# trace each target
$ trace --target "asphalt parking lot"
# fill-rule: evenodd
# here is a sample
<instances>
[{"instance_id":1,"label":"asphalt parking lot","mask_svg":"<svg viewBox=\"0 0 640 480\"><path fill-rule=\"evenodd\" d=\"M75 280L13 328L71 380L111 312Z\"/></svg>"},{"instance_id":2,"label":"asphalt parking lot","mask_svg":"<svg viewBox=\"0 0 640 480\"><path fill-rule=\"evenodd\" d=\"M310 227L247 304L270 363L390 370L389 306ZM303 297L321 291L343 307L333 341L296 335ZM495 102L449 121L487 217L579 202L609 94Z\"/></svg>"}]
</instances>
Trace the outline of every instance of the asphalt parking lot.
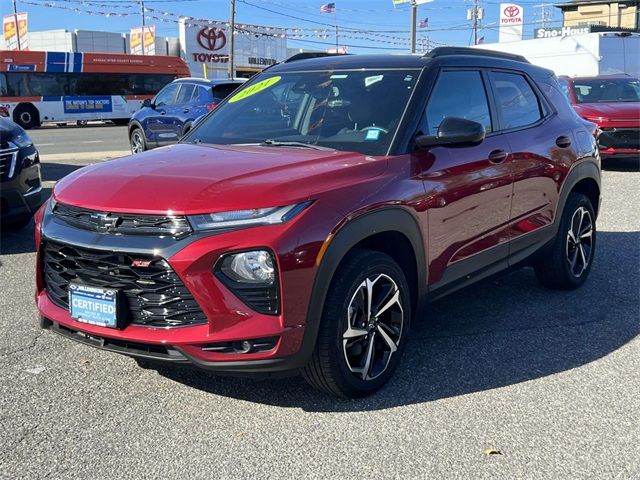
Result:
<instances>
[{"instance_id":1,"label":"asphalt parking lot","mask_svg":"<svg viewBox=\"0 0 640 480\"><path fill-rule=\"evenodd\" d=\"M35 258L32 227L0 237L0 364L2 368L0 404L0 478L351 478L379 478L640 479L640 219L640 174L637 160L608 165L603 175L603 207L598 222L599 235L595 263L589 281L577 292L552 292L538 286L531 269L523 269L461 291L430 306L427 315L414 323L406 355L396 376L384 390L367 399L341 402L311 390L301 378L258 380L221 377L185 369L142 369L131 359L77 344L37 328L37 313L33 302ZM34 130L33 136L43 155L43 176L48 186L77 167L128 149L125 126Z\"/></svg>"}]
</instances>

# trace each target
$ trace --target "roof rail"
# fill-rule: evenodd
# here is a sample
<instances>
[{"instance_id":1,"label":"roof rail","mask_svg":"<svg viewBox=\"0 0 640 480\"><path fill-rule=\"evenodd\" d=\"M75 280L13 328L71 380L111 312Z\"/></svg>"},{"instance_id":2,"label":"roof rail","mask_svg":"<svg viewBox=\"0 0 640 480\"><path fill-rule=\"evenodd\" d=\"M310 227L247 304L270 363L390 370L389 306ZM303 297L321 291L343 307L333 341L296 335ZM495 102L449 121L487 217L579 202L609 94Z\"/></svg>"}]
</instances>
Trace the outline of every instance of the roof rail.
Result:
<instances>
[{"instance_id":1,"label":"roof rail","mask_svg":"<svg viewBox=\"0 0 640 480\"><path fill-rule=\"evenodd\" d=\"M306 59L319 58L323 57L338 56L347 55L340 53L316 52L301 52L290 57L282 63L289 63L295 61Z\"/></svg>"},{"instance_id":2,"label":"roof rail","mask_svg":"<svg viewBox=\"0 0 640 480\"><path fill-rule=\"evenodd\" d=\"M530 63L524 56L502 52L479 48L457 47L437 47L423 56L423 58L436 58L445 56L456 55L481 56L508 59L525 63Z\"/></svg>"}]
</instances>

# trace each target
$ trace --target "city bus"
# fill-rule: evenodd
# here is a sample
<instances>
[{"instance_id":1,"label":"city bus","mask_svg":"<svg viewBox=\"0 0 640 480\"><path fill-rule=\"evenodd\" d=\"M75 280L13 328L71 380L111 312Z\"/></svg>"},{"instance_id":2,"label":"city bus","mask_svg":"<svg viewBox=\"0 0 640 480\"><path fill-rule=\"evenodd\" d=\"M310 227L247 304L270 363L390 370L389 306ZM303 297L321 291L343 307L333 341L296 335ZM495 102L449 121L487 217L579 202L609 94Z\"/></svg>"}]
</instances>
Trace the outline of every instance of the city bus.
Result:
<instances>
[{"instance_id":1,"label":"city bus","mask_svg":"<svg viewBox=\"0 0 640 480\"><path fill-rule=\"evenodd\" d=\"M165 85L177 78L189 76L189 68L181 58L169 56L152 56L100 53L46 52L40 51L0 51L0 105L4 105L9 111L11 118L25 129L33 128L47 122L59 123L76 122L80 123L92 120L110 120L117 124L126 124L133 113L139 109L144 100L152 97Z\"/></svg>"}]
</instances>

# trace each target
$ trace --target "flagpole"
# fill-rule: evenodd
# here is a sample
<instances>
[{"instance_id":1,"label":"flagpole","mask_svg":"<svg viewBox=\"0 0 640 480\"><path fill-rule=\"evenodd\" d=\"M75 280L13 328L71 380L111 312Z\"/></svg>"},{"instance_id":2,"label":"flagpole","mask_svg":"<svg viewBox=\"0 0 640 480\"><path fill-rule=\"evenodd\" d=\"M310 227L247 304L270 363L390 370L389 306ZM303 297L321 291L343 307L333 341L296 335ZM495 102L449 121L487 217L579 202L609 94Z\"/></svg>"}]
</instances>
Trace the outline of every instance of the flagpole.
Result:
<instances>
[{"instance_id":1,"label":"flagpole","mask_svg":"<svg viewBox=\"0 0 640 480\"><path fill-rule=\"evenodd\" d=\"M416 0L412 0L411 3L411 52L412 54L416 53L416 34L417 12L417 5Z\"/></svg>"},{"instance_id":2,"label":"flagpole","mask_svg":"<svg viewBox=\"0 0 640 480\"><path fill-rule=\"evenodd\" d=\"M336 44L336 54L340 53L339 52L339 36L338 29L337 12L337 8L334 8L334 20L335 24Z\"/></svg>"}]
</instances>

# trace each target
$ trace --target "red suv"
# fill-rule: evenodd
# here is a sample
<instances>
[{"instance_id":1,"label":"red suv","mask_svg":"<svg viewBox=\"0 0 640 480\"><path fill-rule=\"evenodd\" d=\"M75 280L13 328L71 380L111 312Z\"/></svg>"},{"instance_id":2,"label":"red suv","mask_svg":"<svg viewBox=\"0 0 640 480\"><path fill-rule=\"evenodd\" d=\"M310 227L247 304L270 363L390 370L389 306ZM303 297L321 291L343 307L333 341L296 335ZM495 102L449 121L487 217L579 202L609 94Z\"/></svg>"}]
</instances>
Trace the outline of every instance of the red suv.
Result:
<instances>
[{"instance_id":1,"label":"red suv","mask_svg":"<svg viewBox=\"0 0 640 480\"><path fill-rule=\"evenodd\" d=\"M601 156L605 158L614 158L629 157L640 158L640 79L625 75L611 75L609 76L569 78L560 78L561 85L570 101L579 115L589 121L597 124L600 131L598 138Z\"/></svg>"},{"instance_id":2,"label":"red suv","mask_svg":"<svg viewBox=\"0 0 640 480\"><path fill-rule=\"evenodd\" d=\"M86 344L148 360L190 364L214 371L250 374L301 372L312 385L337 396L354 397L371 393L388 382L406 347L410 324L425 303L513 266L532 263L543 286L570 290L584 283L592 267L596 241L596 218L600 201L600 164L594 137L566 100L554 75L515 56L472 49L442 48L423 56L298 56L265 70L228 98L192 130L179 144L83 168L57 182L51 199L37 214L36 240L38 251L36 299L43 327Z\"/></svg>"}]
</instances>

